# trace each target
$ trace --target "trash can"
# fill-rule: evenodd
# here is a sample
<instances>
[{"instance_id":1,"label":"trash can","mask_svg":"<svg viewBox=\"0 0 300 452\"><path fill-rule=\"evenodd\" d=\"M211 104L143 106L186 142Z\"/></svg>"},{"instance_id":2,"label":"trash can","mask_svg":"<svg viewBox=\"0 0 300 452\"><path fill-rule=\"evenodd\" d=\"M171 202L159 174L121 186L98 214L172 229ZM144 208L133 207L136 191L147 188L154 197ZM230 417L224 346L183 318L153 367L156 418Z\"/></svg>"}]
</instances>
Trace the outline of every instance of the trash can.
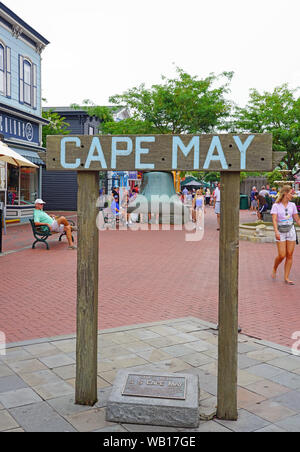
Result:
<instances>
[{"instance_id":1,"label":"trash can","mask_svg":"<svg viewBox=\"0 0 300 452\"><path fill-rule=\"evenodd\" d=\"M247 210L249 207L249 202L248 195L240 195L240 209L243 210Z\"/></svg>"}]
</instances>

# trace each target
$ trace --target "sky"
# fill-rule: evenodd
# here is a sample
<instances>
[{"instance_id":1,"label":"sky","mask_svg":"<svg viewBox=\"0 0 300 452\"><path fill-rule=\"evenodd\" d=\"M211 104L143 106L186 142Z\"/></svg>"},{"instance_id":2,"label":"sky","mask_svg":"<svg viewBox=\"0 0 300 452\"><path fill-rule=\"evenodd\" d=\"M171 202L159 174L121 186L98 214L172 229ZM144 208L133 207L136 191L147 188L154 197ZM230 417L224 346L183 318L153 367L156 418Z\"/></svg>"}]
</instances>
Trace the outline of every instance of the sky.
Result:
<instances>
[{"instance_id":1,"label":"sky","mask_svg":"<svg viewBox=\"0 0 300 452\"><path fill-rule=\"evenodd\" d=\"M174 77L176 65L195 77L203 78L212 73L219 74L224 71L234 71L229 98L239 105L244 107L249 97L249 89L256 88L259 92L270 91L284 83L288 83L290 89L300 86L299 30L300 0L142 0L90 0L86 3L81 0L52 0L48 2L37 0L3 0L4 4L47 39L50 43L42 53L42 96L48 100L46 106L68 106L73 103L82 104L83 99L89 99L98 105L109 105L109 97L144 83L148 89L154 84L162 82L161 76Z\"/></svg>"}]
</instances>

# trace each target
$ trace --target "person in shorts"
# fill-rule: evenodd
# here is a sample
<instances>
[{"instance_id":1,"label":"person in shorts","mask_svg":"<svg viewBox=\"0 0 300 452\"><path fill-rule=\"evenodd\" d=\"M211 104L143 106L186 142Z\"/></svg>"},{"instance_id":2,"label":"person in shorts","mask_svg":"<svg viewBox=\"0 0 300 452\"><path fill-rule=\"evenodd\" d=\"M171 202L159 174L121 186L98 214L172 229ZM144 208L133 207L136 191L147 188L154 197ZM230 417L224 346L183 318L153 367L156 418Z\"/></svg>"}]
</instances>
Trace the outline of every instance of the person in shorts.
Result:
<instances>
[{"instance_id":1,"label":"person in shorts","mask_svg":"<svg viewBox=\"0 0 300 452\"><path fill-rule=\"evenodd\" d=\"M35 202L34 218L34 222L36 226L48 226L51 232L59 233L63 234L65 231L68 242L68 249L78 249L74 244L73 246L72 235L72 231L76 230L76 227L71 226L68 221L65 217L61 217L49 216L43 209L45 202L41 199L37 199Z\"/></svg>"},{"instance_id":2,"label":"person in shorts","mask_svg":"<svg viewBox=\"0 0 300 452\"><path fill-rule=\"evenodd\" d=\"M293 285L295 284L289 277L292 265L296 241L296 232L294 224L294 220L300 227L300 220L295 203L291 202L293 195L293 191L291 187L285 184L281 189L278 197L271 210L272 218L275 234L278 254L275 260L272 273L272 278L275 279L278 267L285 258L284 273L284 279L287 284Z\"/></svg>"},{"instance_id":3,"label":"person in shorts","mask_svg":"<svg viewBox=\"0 0 300 452\"><path fill-rule=\"evenodd\" d=\"M220 211L221 213L220 207L221 197L221 193L220 189L221 185L222 184L218 183L213 195L214 201L214 209L215 213L217 216L217 221L218 227L217 229L219 232L220 228Z\"/></svg>"}]
</instances>

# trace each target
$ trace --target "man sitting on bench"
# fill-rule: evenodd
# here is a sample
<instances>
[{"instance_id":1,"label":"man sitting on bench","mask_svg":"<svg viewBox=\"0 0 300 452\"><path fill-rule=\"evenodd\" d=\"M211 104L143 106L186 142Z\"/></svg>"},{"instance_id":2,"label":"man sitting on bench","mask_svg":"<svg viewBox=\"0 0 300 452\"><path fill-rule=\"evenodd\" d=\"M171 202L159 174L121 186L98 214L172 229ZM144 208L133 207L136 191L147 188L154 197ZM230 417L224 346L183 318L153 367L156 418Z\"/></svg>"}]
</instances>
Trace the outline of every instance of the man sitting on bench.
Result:
<instances>
[{"instance_id":1,"label":"man sitting on bench","mask_svg":"<svg viewBox=\"0 0 300 452\"><path fill-rule=\"evenodd\" d=\"M35 202L34 218L34 222L36 226L48 226L51 232L55 233L59 233L63 234L65 232L69 244L68 249L78 249L74 244L73 246L72 237L72 230L76 230L76 228L71 226L68 221L65 217L52 217L47 214L43 209L45 202L41 199L37 199Z\"/></svg>"}]
</instances>

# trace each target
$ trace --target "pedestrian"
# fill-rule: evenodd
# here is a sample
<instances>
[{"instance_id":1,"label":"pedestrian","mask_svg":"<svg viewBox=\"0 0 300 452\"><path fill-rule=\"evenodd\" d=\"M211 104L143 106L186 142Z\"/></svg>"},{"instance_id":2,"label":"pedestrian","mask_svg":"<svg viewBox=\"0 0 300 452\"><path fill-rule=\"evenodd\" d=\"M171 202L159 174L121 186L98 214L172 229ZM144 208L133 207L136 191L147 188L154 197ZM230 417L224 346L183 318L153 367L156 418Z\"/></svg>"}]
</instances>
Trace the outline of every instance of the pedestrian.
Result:
<instances>
[{"instance_id":1,"label":"pedestrian","mask_svg":"<svg viewBox=\"0 0 300 452\"><path fill-rule=\"evenodd\" d=\"M294 220L300 227L300 220L295 203L291 202L293 195L293 191L290 185L286 185L281 188L278 198L272 207L271 211L277 247L278 254L275 260L272 273L272 278L275 279L277 270L281 262L285 259L284 272L284 279L286 284L294 285L294 282L289 279L290 272L291 270L296 241L296 230L294 224Z\"/></svg>"},{"instance_id":2,"label":"pedestrian","mask_svg":"<svg viewBox=\"0 0 300 452\"><path fill-rule=\"evenodd\" d=\"M269 194L269 189L268 191L264 185L263 185L260 191L259 190L259 195L263 196L264 197L268 196Z\"/></svg>"},{"instance_id":3,"label":"pedestrian","mask_svg":"<svg viewBox=\"0 0 300 452\"><path fill-rule=\"evenodd\" d=\"M208 206L210 205L211 193L209 188L206 189L205 197L205 201L206 207L208 204Z\"/></svg>"},{"instance_id":4,"label":"pedestrian","mask_svg":"<svg viewBox=\"0 0 300 452\"><path fill-rule=\"evenodd\" d=\"M257 201L255 197L255 195L257 192L257 190L255 186L253 186L250 195L250 202L251 200L250 210L255 214L256 214L257 208Z\"/></svg>"},{"instance_id":5,"label":"pedestrian","mask_svg":"<svg viewBox=\"0 0 300 452\"><path fill-rule=\"evenodd\" d=\"M203 215L205 211L205 200L203 195L203 191L204 190L201 189L197 190L196 194L193 200L193 221L196 222L197 227L200 228L201 221L203 217Z\"/></svg>"},{"instance_id":6,"label":"pedestrian","mask_svg":"<svg viewBox=\"0 0 300 452\"><path fill-rule=\"evenodd\" d=\"M220 209L221 195L220 188L221 184L219 183L218 182L216 189L215 187L214 196L214 205L215 213L217 216L217 221L218 227L217 229L219 232L220 228Z\"/></svg>"},{"instance_id":7,"label":"pedestrian","mask_svg":"<svg viewBox=\"0 0 300 452\"><path fill-rule=\"evenodd\" d=\"M263 196L257 193L255 194L255 198L257 202L257 216L259 220L263 220L263 213L267 212L268 208L268 204L266 198Z\"/></svg>"}]
</instances>

